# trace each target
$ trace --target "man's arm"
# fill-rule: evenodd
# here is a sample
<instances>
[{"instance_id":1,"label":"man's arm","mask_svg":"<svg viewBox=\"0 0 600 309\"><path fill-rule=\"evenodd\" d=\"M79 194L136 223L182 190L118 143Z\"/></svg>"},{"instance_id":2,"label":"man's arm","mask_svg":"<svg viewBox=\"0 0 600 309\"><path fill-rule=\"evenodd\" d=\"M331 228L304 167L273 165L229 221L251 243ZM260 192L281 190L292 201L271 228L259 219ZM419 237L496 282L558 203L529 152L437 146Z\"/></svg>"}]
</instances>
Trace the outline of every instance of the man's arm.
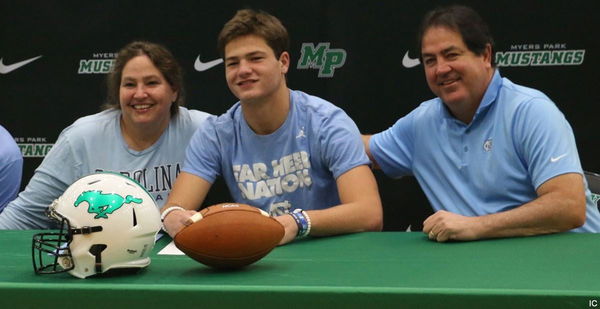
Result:
<instances>
[{"instance_id":1,"label":"man's arm","mask_svg":"<svg viewBox=\"0 0 600 309\"><path fill-rule=\"evenodd\" d=\"M164 218L163 224L172 238L182 229L186 226L191 224L192 222L189 218L196 213L196 210L200 207L206 196L212 184L200 177L186 172L181 172L178 176L166 203L161 210L161 214L170 207L179 206L187 211L177 210L170 211Z\"/></svg>"},{"instance_id":2,"label":"man's arm","mask_svg":"<svg viewBox=\"0 0 600 309\"><path fill-rule=\"evenodd\" d=\"M372 168L374 169L378 169L380 168L376 161L374 157L371 153L369 143L372 136L373 135L361 135L361 139L362 139L366 154L372 163Z\"/></svg>"},{"instance_id":3,"label":"man's arm","mask_svg":"<svg viewBox=\"0 0 600 309\"><path fill-rule=\"evenodd\" d=\"M361 165L350 170L339 176L336 182L340 197L341 204L327 209L306 211L311 221L311 230L310 234L313 236L326 236L331 235L367 231L381 231L383 223L383 212L376 182L372 173L366 165ZM283 215L275 218L285 227L285 234L280 244L284 244L293 240L296 236L298 229L296 223L290 215Z\"/></svg>"},{"instance_id":4,"label":"man's arm","mask_svg":"<svg viewBox=\"0 0 600 309\"><path fill-rule=\"evenodd\" d=\"M550 179L538 187L537 191L538 197L530 202L505 212L476 217L467 217L444 211L438 211L424 221L423 232L429 235L429 238L441 242L449 240L472 240L490 238L537 235L567 231L585 224L586 212L585 189L582 174L568 173Z\"/></svg>"}]
</instances>

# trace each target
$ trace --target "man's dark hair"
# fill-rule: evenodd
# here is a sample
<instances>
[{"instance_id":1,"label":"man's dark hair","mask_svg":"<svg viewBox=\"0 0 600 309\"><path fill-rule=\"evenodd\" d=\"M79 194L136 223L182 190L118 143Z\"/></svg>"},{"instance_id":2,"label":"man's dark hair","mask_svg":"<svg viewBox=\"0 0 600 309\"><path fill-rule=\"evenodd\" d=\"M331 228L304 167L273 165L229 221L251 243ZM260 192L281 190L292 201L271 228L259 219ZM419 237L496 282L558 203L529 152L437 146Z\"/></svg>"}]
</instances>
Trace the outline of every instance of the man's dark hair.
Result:
<instances>
[{"instance_id":1,"label":"man's dark hair","mask_svg":"<svg viewBox=\"0 0 600 309\"><path fill-rule=\"evenodd\" d=\"M425 33L429 28L436 27L444 27L455 31L459 33L468 49L480 57L485 51L487 43L492 47L491 62L492 66L495 67L494 46L494 41L488 26L477 12L468 7L460 5L453 5L451 6L437 8L427 13L423 19L418 35L418 50L420 51L422 47L422 40Z\"/></svg>"}]
</instances>

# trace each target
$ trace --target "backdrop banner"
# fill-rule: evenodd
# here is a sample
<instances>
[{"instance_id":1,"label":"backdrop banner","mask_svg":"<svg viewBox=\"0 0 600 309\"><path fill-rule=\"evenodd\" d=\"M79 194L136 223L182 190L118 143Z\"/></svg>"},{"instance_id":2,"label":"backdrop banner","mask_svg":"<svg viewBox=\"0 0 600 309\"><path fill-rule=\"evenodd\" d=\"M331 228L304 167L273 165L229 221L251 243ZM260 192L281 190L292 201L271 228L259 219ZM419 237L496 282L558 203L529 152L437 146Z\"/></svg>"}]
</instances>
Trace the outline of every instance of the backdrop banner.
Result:
<instances>
[{"instance_id":1,"label":"backdrop banner","mask_svg":"<svg viewBox=\"0 0 600 309\"><path fill-rule=\"evenodd\" d=\"M373 1L311 0L299 1L256 0L252 1L109 1L87 2L47 1L5 1L0 2L0 122L15 138L25 158L22 188L27 184L35 169L52 147L61 131L80 117L98 112L106 97L105 79L118 49L134 39L154 41L168 46L184 68L187 106L215 114L222 114L237 100L228 90L224 77L224 68L216 48L217 35L224 23L242 8L262 9L280 18L291 35L291 66L287 77L289 86L326 99L345 110L364 134L380 132L423 102L434 97L426 84L416 39L420 20L427 11L448 2L395 0ZM600 83L598 72L600 45L593 32L600 23L595 13L600 11L600 1L578 0L516 1L456 1L475 8L489 24L496 42L495 54L500 72L515 83L541 90L552 99L570 122L574 130L583 169L600 172L600 148L595 145L600 98L596 89ZM384 205L386 230L420 229L425 216L431 212L430 205L412 176L395 181L376 171ZM231 197L219 181L206 203L228 201Z\"/></svg>"}]
</instances>

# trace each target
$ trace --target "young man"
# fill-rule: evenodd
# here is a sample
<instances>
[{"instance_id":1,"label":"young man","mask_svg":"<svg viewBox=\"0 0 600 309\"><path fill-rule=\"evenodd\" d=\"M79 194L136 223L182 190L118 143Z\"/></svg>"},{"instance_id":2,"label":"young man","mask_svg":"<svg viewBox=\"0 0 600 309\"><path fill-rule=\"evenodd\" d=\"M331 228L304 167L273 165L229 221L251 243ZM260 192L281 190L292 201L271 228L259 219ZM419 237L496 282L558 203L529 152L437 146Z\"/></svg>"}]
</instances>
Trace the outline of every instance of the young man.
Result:
<instances>
[{"instance_id":1,"label":"young man","mask_svg":"<svg viewBox=\"0 0 600 309\"><path fill-rule=\"evenodd\" d=\"M430 88L438 97L422 104L387 130L373 136L363 136L369 157L390 177L414 174L436 212L424 221L423 230L431 239L439 241L476 239L544 234L572 230L580 232L600 232L600 214L593 204L585 184L572 130L568 122L550 99L539 91L514 84L500 75L493 62L493 41L487 26L476 12L464 6L453 6L432 11L424 18L419 38L426 79Z\"/></svg>"},{"instance_id":2,"label":"young man","mask_svg":"<svg viewBox=\"0 0 600 309\"><path fill-rule=\"evenodd\" d=\"M356 125L341 109L319 98L287 88L286 77L290 62L288 33L278 19L266 13L241 9L222 29L218 41L226 65L226 80L231 92L241 100L223 115L206 124L193 138L188 148L185 164L163 209L162 214L165 229L173 236L191 222L189 218L199 208L216 177L223 176L235 201L258 207L272 214L286 229L281 245L306 235L321 236L364 231L379 231L382 226L382 209L377 187Z\"/></svg>"}]
</instances>

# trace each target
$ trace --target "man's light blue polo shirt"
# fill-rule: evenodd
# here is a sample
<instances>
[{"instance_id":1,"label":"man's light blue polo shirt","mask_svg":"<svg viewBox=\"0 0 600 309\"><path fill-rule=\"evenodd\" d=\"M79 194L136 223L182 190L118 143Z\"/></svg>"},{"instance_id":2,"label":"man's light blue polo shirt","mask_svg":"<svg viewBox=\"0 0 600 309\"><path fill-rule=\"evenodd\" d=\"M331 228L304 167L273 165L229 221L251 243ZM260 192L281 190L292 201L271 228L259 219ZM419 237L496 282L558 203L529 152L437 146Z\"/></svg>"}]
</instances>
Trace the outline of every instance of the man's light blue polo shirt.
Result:
<instances>
[{"instance_id":1,"label":"man's light blue polo shirt","mask_svg":"<svg viewBox=\"0 0 600 309\"><path fill-rule=\"evenodd\" d=\"M536 188L551 178L567 173L583 174L572 129L564 116L547 96L539 91L514 84L496 71L471 123L466 124L453 117L439 97L423 103L409 114L399 120L390 128L373 136L370 142L370 151L381 168L388 176L396 178L406 175L415 175L435 211L444 210L467 216L478 216L510 210L537 198ZM585 232L600 232L600 214L596 206L592 203L590 191L586 187L587 207L586 225L572 231Z\"/></svg>"}]
</instances>

